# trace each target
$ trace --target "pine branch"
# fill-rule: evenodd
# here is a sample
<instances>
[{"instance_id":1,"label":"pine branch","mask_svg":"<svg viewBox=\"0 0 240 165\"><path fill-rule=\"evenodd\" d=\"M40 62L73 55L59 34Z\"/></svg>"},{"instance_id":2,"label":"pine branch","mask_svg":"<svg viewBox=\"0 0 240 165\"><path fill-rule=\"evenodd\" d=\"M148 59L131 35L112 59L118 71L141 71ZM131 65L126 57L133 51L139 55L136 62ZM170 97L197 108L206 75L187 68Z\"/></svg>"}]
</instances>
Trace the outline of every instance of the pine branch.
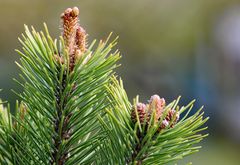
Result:
<instances>
[{"instance_id":1,"label":"pine branch","mask_svg":"<svg viewBox=\"0 0 240 165\"><path fill-rule=\"evenodd\" d=\"M71 46L64 46L65 40L61 40L59 49L50 37L46 28L47 38L41 31L41 35L33 29L31 33L26 25L26 38L23 34L24 41L20 40L23 46L24 53L18 52L22 57L20 61L23 63L18 65L24 74L19 76L23 79L24 84L19 83L25 88L24 93L19 95L24 101L28 110L25 118L29 119L27 123L20 122L28 132L32 132L33 136L31 140L27 139L29 142L29 149L37 159L43 159L45 164L50 161L53 164L72 164L79 163L84 160L79 158L83 155L93 153L92 147L96 148L95 140L96 142L95 132L99 132L96 127L98 127L95 116L103 110L105 106L105 89L104 85L108 83L112 71L116 66L116 62L120 57L117 51L109 56L110 51L115 44L115 41L107 46L107 42L100 42L95 51L91 51L95 43L92 43L86 52L82 52L81 57L74 61L78 49L82 49L82 47L74 47L75 51L70 51ZM18 155L19 161L23 161L21 157L23 155ZM79 35L76 39L79 45ZM58 58L56 58L55 52L58 52ZM80 142L80 138L85 140ZM81 148L85 145L85 149ZM30 156L29 160L33 159ZM71 54L73 52L76 54ZM59 60L61 58L64 60Z\"/></svg>"},{"instance_id":2,"label":"pine branch","mask_svg":"<svg viewBox=\"0 0 240 165\"><path fill-rule=\"evenodd\" d=\"M0 164L41 164L64 165L87 164L166 164L198 151L200 147L194 145L202 140L206 136L199 133L207 128L202 126L209 118L204 118L201 109L191 116L187 116L192 109L194 101L180 108L178 104L180 98L168 104L157 95L153 95L147 104L139 102L138 97L131 103L124 89L122 79L118 80L113 70L118 67L117 62L120 58L119 51L112 51L116 43L116 39L109 43L110 35L105 42L101 41L97 46L95 40L87 47L87 35L85 30L80 26L78 18L79 12L78 8L69 8L61 15L63 30L59 40L52 39L45 24L45 32L37 32L32 26L31 31L25 24L25 32L19 40L22 45L22 51L17 50L20 56L20 63L16 63L21 71L20 80L13 79L24 88L22 93L15 92L21 100L20 104L17 103L15 116L10 113L9 106L5 108L0 100ZM186 115L182 115L187 111Z\"/></svg>"},{"instance_id":3,"label":"pine branch","mask_svg":"<svg viewBox=\"0 0 240 165\"><path fill-rule=\"evenodd\" d=\"M104 119L100 119L104 130L107 132L108 139L104 139L103 145L105 145L100 152L105 152L102 150L108 150L104 156L109 162L117 162L117 164L165 164L179 159L192 153L197 152L200 147L196 147L192 146L197 143L207 136L207 134L203 135L199 134L199 132L205 130L207 127L201 127L209 118L203 118L203 113L201 113L202 108L193 115L188 117L188 115L192 108L194 101L185 107L181 107L177 106L180 98L165 106L165 100L156 95L152 96L148 104L139 103L138 96L131 107L123 87L122 81L118 82L115 77L112 80L112 85L108 89L111 94L112 100L116 100L112 107L113 108L107 110L107 115ZM186 115L179 121L179 117L184 111L188 111ZM122 106L127 105L129 106Z\"/></svg>"}]
</instances>

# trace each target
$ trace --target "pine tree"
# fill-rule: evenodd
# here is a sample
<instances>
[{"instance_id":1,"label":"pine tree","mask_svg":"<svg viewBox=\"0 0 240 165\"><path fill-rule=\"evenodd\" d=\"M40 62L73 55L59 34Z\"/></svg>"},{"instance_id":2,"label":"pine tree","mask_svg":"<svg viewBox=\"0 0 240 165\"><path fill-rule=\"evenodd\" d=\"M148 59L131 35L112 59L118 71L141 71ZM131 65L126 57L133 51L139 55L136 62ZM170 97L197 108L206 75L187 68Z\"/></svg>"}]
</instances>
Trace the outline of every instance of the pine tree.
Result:
<instances>
[{"instance_id":1,"label":"pine tree","mask_svg":"<svg viewBox=\"0 0 240 165\"><path fill-rule=\"evenodd\" d=\"M95 40L87 46L87 33L80 24L78 18L79 12L78 7L66 9L61 15L62 25L62 34L59 39L52 39L45 24L45 32L38 32L32 27L25 26L25 32L19 40L22 45L22 51L16 50L20 56L20 62L16 63L21 71L20 78L15 80L24 90L20 93L15 92L21 100L17 105L15 115L11 114L8 106L1 100L0 107L0 164L26 165L37 164L47 165L104 164L134 165L147 164L164 164L181 159L185 156L197 152L200 147L195 145L208 135L199 133L207 128L202 125L209 119L203 117L202 107L195 114L188 116L193 107L194 101L190 102L187 106L177 106L180 98L168 103L157 95L153 95L147 103L141 103L137 95L132 104L124 89L122 81L113 70L120 65L116 64L121 57L119 51L114 51L116 39L110 42L111 35L104 41L99 41L97 45Z\"/></svg>"}]
</instances>

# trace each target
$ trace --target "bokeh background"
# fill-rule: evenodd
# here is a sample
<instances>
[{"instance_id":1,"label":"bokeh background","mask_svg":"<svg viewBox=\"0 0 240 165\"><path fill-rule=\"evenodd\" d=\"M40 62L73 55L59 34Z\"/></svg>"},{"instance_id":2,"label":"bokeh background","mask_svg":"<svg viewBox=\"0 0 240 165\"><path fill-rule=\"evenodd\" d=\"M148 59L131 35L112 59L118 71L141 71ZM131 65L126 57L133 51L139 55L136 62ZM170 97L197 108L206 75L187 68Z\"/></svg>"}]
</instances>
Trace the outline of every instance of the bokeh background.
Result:
<instances>
[{"instance_id":1,"label":"bokeh background","mask_svg":"<svg viewBox=\"0 0 240 165\"><path fill-rule=\"evenodd\" d=\"M13 108L17 97L10 89L21 90L12 79L18 75L19 71L14 62L19 58L14 49L21 48L17 39L23 31L23 24L33 25L38 30L43 29L43 22L47 23L52 36L56 37L60 36L60 24L59 17L64 8L76 6L80 8L81 25L86 29L89 35L89 40L106 38L112 30L115 36L120 35L118 47L121 51L123 56L121 60L122 66L116 71L123 79L130 98L140 94L140 100L144 102L153 94L158 94L169 102L180 95L182 96L181 105L186 104L193 99L197 99L195 110L204 104L206 116L211 116L208 123L210 136L202 142L203 148L199 153L186 158L180 164L191 161L196 165L240 165L240 159L240 45L240 0L0 0L0 86L3 90L0 94L1 98L10 102Z\"/></svg>"}]
</instances>

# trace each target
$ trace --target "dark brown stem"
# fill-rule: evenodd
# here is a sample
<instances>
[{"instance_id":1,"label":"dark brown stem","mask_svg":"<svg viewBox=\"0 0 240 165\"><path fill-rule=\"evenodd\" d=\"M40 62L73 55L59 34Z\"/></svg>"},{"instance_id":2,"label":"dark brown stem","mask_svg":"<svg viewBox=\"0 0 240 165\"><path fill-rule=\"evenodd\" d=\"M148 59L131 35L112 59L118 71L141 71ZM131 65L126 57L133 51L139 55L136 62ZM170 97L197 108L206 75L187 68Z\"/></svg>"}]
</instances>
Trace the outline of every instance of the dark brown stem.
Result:
<instances>
[{"instance_id":1,"label":"dark brown stem","mask_svg":"<svg viewBox=\"0 0 240 165\"><path fill-rule=\"evenodd\" d=\"M55 93L56 99L56 106L57 114L56 118L54 122L54 128L55 134L53 137L54 149L52 153L52 157L51 164L62 165L64 165L68 157L68 151L60 151L60 148L63 140L66 140L70 138L70 130L68 129L66 129L69 122L69 118L70 118L72 114L70 113L66 115L63 114L64 109L66 104L66 99L63 100L63 104L61 104L61 93L65 90L66 84L66 72L63 77L63 79L62 83ZM61 123L61 122L63 118L63 123Z\"/></svg>"},{"instance_id":2,"label":"dark brown stem","mask_svg":"<svg viewBox=\"0 0 240 165\"><path fill-rule=\"evenodd\" d=\"M138 131L137 135L139 139L140 142L137 144L136 145L132 154L131 157L127 162L128 165L142 165L143 160L147 157L145 156L144 156L139 159L139 157L137 160L137 157L142 148L144 144L141 144L142 139L143 140L145 133L140 133L140 131Z\"/></svg>"},{"instance_id":3,"label":"dark brown stem","mask_svg":"<svg viewBox=\"0 0 240 165\"><path fill-rule=\"evenodd\" d=\"M141 144L137 144L132 155L131 161L132 160L131 164L137 163L135 164L140 165L142 164L142 160L136 160L136 158L138 154L141 150L142 147Z\"/></svg>"}]
</instances>

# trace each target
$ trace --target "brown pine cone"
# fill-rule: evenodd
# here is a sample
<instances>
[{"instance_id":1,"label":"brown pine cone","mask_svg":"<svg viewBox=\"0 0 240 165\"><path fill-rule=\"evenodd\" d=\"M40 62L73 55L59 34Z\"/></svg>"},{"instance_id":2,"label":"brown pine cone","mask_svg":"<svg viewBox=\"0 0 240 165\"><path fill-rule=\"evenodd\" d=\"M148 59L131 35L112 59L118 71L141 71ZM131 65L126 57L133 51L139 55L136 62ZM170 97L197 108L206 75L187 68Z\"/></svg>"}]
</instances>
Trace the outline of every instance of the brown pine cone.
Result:
<instances>
[{"instance_id":1,"label":"brown pine cone","mask_svg":"<svg viewBox=\"0 0 240 165\"><path fill-rule=\"evenodd\" d=\"M161 130L166 128L169 124L169 122L165 119L164 119L161 124L159 128L158 127L158 131L162 131Z\"/></svg>"},{"instance_id":2,"label":"brown pine cone","mask_svg":"<svg viewBox=\"0 0 240 165\"><path fill-rule=\"evenodd\" d=\"M144 118L146 118L146 105L142 103L137 103L137 107L136 105L137 111L137 113L136 115L135 107L132 109L131 118L134 124L135 123L137 122L137 114L138 115L139 120L142 125L144 122L144 120L148 120Z\"/></svg>"},{"instance_id":3,"label":"brown pine cone","mask_svg":"<svg viewBox=\"0 0 240 165\"><path fill-rule=\"evenodd\" d=\"M170 127L173 128L175 124L176 124L179 119L180 116L178 111L177 113L176 111L171 109L171 111L170 109L168 113L165 118L165 120L164 118L158 129L158 133L159 132L169 126L169 124L171 124ZM174 115L176 115L174 121L172 121L174 117Z\"/></svg>"},{"instance_id":4,"label":"brown pine cone","mask_svg":"<svg viewBox=\"0 0 240 165\"><path fill-rule=\"evenodd\" d=\"M176 124L179 119L180 115L179 117L179 113L174 110L171 109L168 113L165 119L170 123L176 113L176 115L174 121L172 121L171 126L169 127L173 128L175 124Z\"/></svg>"}]
</instances>

